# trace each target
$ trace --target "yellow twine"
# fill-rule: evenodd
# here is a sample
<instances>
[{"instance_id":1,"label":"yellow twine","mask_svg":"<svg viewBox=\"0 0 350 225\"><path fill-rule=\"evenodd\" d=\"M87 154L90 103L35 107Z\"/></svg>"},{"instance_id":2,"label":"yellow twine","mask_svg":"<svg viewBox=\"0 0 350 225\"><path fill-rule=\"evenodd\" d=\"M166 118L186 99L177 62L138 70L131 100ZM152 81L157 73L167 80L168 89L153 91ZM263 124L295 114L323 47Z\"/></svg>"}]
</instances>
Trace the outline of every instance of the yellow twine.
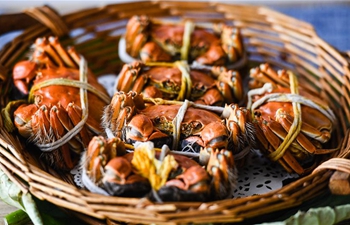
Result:
<instances>
[{"instance_id":1,"label":"yellow twine","mask_svg":"<svg viewBox=\"0 0 350 225\"><path fill-rule=\"evenodd\" d=\"M276 161L282 157L288 148L298 135L300 133L302 120L301 117L301 104L298 102L292 102L293 111L294 115L294 119L291 127L287 135L284 139L280 146L275 151L270 154L269 153L269 158L274 161ZM298 82L296 76L291 72L289 71L287 72L289 76L291 93L294 94L298 94Z\"/></svg>"},{"instance_id":2,"label":"yellow twine","mask_svg":"<svg viewBox=\"0 0 350 225\"><path fill-rule=\"evenodd\" d=\"M179 101L186 99L189 99L192 91L192 81L190 75L190 69L186 61L176 61L175 64L177 67L181 72L182 77L181 82L182 82L180 91L176 100L180 100Z\"/></svg>"},{"instance_id":3,"label":"yellow twine","mask_svg":"<svg viewBox=\"0 0 350 225\"><path fill-rule=\"evenodd\" d=\"M83 88L85 87L80 87L80 97L82 112L82 118L80 122L72 129L67 132L63 137L51 143L43 144L37 144L37 145L41 150L42 151L52 151L60 147L65 144L75 136L78 134L85 124L87 120L88 116L88 105L87 90ZM87 82L87 63L85 59L81 56L80 55L81 61L80 59L79 72L79 78L80 82L85 83Z\"/></svg>"},{"instance_id":4,"label":"yellow twine","mask_svg":"<svg viewBox=\"0 0 350 225\"><path fill-rule=\"evenodd\" d=\"M55 85L69 86L79 88L81 88L90 92L96 95L105 102L108 103L110 102L110 97L100 91L90 84L89 83L76 80L74 80L63 78L55 78L53 79L47 80L39 83L33 86L30 91L28 99L29 102L33 102L34 96L34 92L39 89L45 87Z\"/></svg>"},{"instance_id":5,"label":"yellow twine","mask_svg":"<svg viewBox=\"0 0 350 225\"><path fill-rule=\"evenodd\" d=\"M132 164L140 175L148 179L151 185L154 190L159 190L166 182L171 171L177 168L178 164L175 159L174 156L170 155L165 156L163 160L159 160L155 158L155 150L152 143L143 143L135 148L133 158L131 162Z\"/></svg>"},{"instance_id":6,"label":"yellow twine","mask_svg":"<svg viewBox=\"0 0 350 225\"><path fill-rule=\"evenodd\" d=\"M156 66L173 67L177 67L181 72L182 79L181 80L181 88L178 94L178 96L176 100L181 101L185 99L189 99L191 94L192 88L192 81L190 75L190 68L186 61L176 61L174 62L148 62L144 64L147 66Z\"/></svg>"},{"instance_id":7,"label":"yellow twine","mask_svg":"<svg viewBox=\"0 0 350 225\"><path fill-rule=\"evenodd\" d=\"M191 21L186 21L185 24L183 38L183 43L180 51L181 53L181 60L188 60L189 48L190 50L191 35L193 32L195 28L195 24Z\"/></svg>"}]
</instances>

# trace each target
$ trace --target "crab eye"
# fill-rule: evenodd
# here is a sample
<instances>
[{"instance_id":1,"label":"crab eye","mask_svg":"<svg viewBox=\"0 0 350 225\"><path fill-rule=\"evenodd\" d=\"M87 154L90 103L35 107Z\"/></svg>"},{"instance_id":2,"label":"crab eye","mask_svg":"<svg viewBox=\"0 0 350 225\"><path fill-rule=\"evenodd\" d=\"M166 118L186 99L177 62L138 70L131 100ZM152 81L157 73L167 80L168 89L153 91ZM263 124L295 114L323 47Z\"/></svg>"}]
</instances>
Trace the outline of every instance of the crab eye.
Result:
<instances>
[{"instance_id":1,"label":"crab eye","mask_svg":"<svg viewBox=\"0 0 350 225\"><path fill-rule=\"evenodd\" d=\"M173 87L174 85L174 83L172 81L168 80L165 82L164 83L166 87Z\"/></svg>"},{"instance_id":2,"label":"crab eye","mask_svg":"<svg viewBox=\"0 0 350 225\"><path fill-rule=\"evenodd\" d=\"M195 125L195 129L198 130L199 130L203 127L202 123L199 122L194 124Z\"/></svg>"},{"instance_id":3,"label":"crab eye","mask_svg":"<svg viewBox=\"0 0 350 225\"><path fill-rule=\"evenodd\" d=\"M236 82L237 73L235 71L231 73L233 74L232 75L231 80L232 82Z\"/></svg>"},{"instance_id":4,"label":"crab eye","mask_svg":"<svg viewBox=\"0 0 350 225\"><path fill-rule=\"evenodd\" d=\"M15 116L14 121L16 122L14 123L20 126L24 126L26 123L21 117Z\"/></svg>"},{"instance_id":5,"label":"crab eye","mask_svg":"<svg viewBox=\"0 0 350 225\"><path fill-rule=\"evenodd\" d=\"M128 126L129 127L126 127L128 132L128 136L131 137L143 138L144 136L140 133L142 132L140 132L136 129L132 127Z\"/></svg>"}]
</instances>

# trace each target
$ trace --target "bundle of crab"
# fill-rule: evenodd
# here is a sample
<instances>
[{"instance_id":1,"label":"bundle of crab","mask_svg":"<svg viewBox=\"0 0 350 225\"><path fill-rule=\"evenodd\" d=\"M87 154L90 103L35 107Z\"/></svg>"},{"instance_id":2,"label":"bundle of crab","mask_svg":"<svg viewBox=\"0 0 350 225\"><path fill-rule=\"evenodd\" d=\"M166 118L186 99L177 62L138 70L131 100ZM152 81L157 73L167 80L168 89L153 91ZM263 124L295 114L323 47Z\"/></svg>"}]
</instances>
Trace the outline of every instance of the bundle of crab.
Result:
<instances>
[{"instance_id":1,"label":"bundle of crab","mask_svg":"<svg viewBox=\"0 0 350 225\"><path fill-rule=\"evenodd\" d=\"M109 103L110 98L104 87L97 81L96 77L87 67L86 60L73 49L75 48L64 49L56 37L52 37L46 38L37 38L31 49L32 54L26 59L20 61L13 66L13 78L14 84L19 93L20 100L10 101L3 111L6 126L8 131L18 130L18 133L39 148L42 152L43 161L56 169L69 171L75 167L79 161L81 152L83 152L93 136L101 134L103 130L100 124L101 118L103 114L103 108Z\"/></svg>"},{"instance_id":2,"label":"bundle of crab","mask_svg":"<svg viewBox=\"0 0 350 225\"><path fill-rule=\"evenodd\" d=\"M90 223L145 223L174 224L178 223L263 222L286 209L294 213L306 202L334 192L339 194L339 183L347 180L337 180L339 173L349 174L350 140L350 84L349 57L319 38L311 25L263 7L203 2L144 1L112 4L61 15L48 6L29 9L15 17L26 22L7 27L4 22L1 31L8 34L16 27L23 30L1 48L0 61L1 118L0 123L0 168L22 191L63 208L78 218ZM240 172L246 166L245 157L260 153L295 178L292 182L267 192L235 198L231 195L242 178ZM111 97L99 82L107 73L116 75L107 82L115 92ZM72 170L77 170L82 179L78 183Z\"/></svg>"},{"instance_id":3,"label":"bundle of crab","mask_svg":"<svg viewBox=\"0 0 350 225\"><path fill-rule=\"evenodd\" d=\"M146 62L169 62L179 60L187 61L191 64L210 65L224 65L237 68L243 65L246 61L246 55L239 27L235 26L231 26L221 22L202 23L189 19L184 19L183 21L173 20L161 20L145 15L136 15L131 17L126 26L126 30L124 35L119 42L119 55L123 61L129 63L136 59Z\"/></svg>"}]
</instances>

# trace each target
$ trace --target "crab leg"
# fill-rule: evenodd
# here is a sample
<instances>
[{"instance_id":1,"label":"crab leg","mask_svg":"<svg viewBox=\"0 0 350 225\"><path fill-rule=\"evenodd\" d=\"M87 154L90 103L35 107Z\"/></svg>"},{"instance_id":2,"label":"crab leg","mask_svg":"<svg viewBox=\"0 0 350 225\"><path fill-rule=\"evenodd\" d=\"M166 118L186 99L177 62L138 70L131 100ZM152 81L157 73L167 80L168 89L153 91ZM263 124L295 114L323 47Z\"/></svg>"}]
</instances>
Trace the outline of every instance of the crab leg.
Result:
<instances>
[{"instance_id":1,"label":"crab leg","mask_svg":"<svg viewBox=\"0 0 350 225\"><path fill-rule=\"evenodd\" d=\"M232 192L236 186L237 176L237 172L235 164L233 155L231 151L225 150L211 149L210 158L207 167L207 171L212 177L211 185L214 190L214 194L220 196L219 199L228 198L232 196Z\"/></svg>"},{"instance_id":2,"label":"crab leg","mask_svg":"<svg viewBox=\"0 0 350 225\"><path fill-rule=\"evenodd\" d=\"M281 72L278 73L274 70L267 64L261 64L258 68L254 68L250 70L250 74L251 78L258 80L263 83L269 83L276 87L276 85L280 85L284 87L290 87L288 75L285 71Z\"/></svg>"},{"instance_id":3,"label":"crab leg","mask_svg":"<svg viewBox=\"0 0 350 225\"><path fill-rule=\"evenodd\" d=\"M71 47L67 48L67 51L69 55L70 55L77 65L79 65L81 59L80 55L76 52L74 47L73 46L69 46Z\"/></svg>"},{"instance_id":4,"label":"crab leg","mask_svg":"<svg viewBox=\"0 0 350 225\"><path fill-rule=\"evenodd\" d=\"M279 147L281 143L281 139L272 131L270 127L271 123L267 121L263 120L264 121L259 122L259 127L262 129L255 129L258 131L256 137L257 135L258 140L264 145L264 149L267 149L270 153L270 154L275 151ZM292 172L292 170L299 174L305 173L304 172L304 170L294 157L289 151L286 151L284 155L279 159L277 160L288 172Z\"/></svg>"},{"instance_id":5,"label":"crab leg","mask_svg":"<svg viewBox=\"0 0 350 225\"><path fill-rule=\"evenodd\" d=\"M118 83L116 88L118 92L119 91L128 92L131 88L133 85L135 80L140 72L142 67L142 65L140 62L136 61L130 64L125 64L119 74Z\"/></svg>"},{"instance_id":6,"label":"crab leg","mask_svg":"<svg viewBox=\"0 0 350 225\"><path fill-rule=\"evenodd\" d=\"M71 68L75 68L77 69L79 68L78 64L74 61L73 61L71 57L68 53L62 46L58 40L58 38L56 37L49 37L49 40L50 44L53 48L58 54L60 58L64 61L65 65L66 65Z\"/></svg>"},{"instance_id":7,"label":"crab leg","mask_svg":"<svg viewBox=\"0 0 350 225\"><path fill-rule=\"evenodd\" d=\"M307 125L308 124L303 123L304 127L303 125L301 130L303 133L299 133L298 137L297 138L298 143L307 151L310 153L317 154L328 154L333 152L337 150L337 148L333 149L317 149L314 145L314 144L309 141L303 134L304 133L308 134L309 134L309 132L314 130L320 134L322 135L325 133L320 132L312 127ZM278 120L286 131L289 132L291 125L291 118L293 118L289 115L278 116ZM318 134L316 138L311 135L317 135L315 134L309 135L314 139L318 140L319 135ZM310 128L310 130L307 130L302 128ZM324 141L324 138L322 138L321 141Z\"/></svg>"},{"instance_id":8,"label":"crab leg","mask_svg":"<svg viewBox=\"0 0 350 225\"><path fill-rule=\"evenodd\" d=\"M50 111L50 123L52 128L53 126L53 132L57 140L63 137L66 132L64 125L63 126L62 121L67 122L64 120L67 120L68 116L66 112L62 112L62 110L58 110L57 106L53 106ZM74 164L71 157L70 149L68 144L65 144L60 147L61 154L63 158L63 163L65 163L68 168L73 168Z\"/></svg>"},{"instance_id":9,"label":"crab leg","mask_svg":"<svg viewBox=\"0 0 350 225\"><path fill-rule=\"evenodd\" d=\"M301 127L301 131L306 135L314 139L323 143L327 142L330 138L330 133L327 131L322 132L312 126L310 126L307 122L303 122L302 126ZM294 118L291 115L280 113L276 117L283 125L287 131L289 130L291 125Z\"/></svg>"},{"instance_id":10,"label":"crab leg","mask_svg":"<svg viewBox=\"0 0 350 225\"><path fill-rule=\"evenodd\" d=\"M243 92L242 79L240 74L238 71L228 70L229 71L225 71L221 72L219 76L218 75L218 80L222 82L219 83L223 83L227 85L229 87L221 88L223 89L223 93L226 93L230 91L233 96L234 100L237 101L241 100L243 97ZM232 102L234 101L230 101L228 102Z\"/></svg>"},{"instance_id":11,"label":"crab leg","mask_svg":"<svg viewBox=\"0 0 350 225\"><path fill-rule=\"evenodd\" d=\"M225 101L226 102L230 103L235 102L235 98L232 93L231 90L230 86L226 83L221 81L217 81L216 84L216 86L221 93L224 97Z\"/></svg>"},{"instance_id":12,"label":"crab leg","mask_svg":"<svg viewBox=\"0 0 350 225\"><path fill-rule=\"evenodd\" d=\"M144 75L142 75L137 78L136 79L131 90L135 92L140 93L142 92L143 88L147 81L147 77Z\"/></svg>"},{"instance_id":13,"label":"crab leg","mask_svg":"<svg viewBox=\"0 0 350 225\"><path fill-rule=\"evenodd\" d=\"M157 43L153 41L148 41L150 42L146 42L140 50L140 52L139 54L142 61L147 63L150 62L170 62L172 59L172 55L162 49L162 47L157 44ZM137 38L136 41L138 41Z\"/></svg>"},{"instance_id":14,"label":"crab leg","mask_svg":"<svg viewBox=\"0 0 350 225\"><path fill-rule=\"evenodd\" d=\"M47 55L46 53L37 49L36 49L33 54L33 58L35 62L40 64L44 64L48 67L52 67L55 68L56 66L52 61Z\"/></svg>"},{"instance_id":15,"label":"crab leg","mask_svg":"<svg viewBox=\"0 0 350 225\"><path fill-rule=\"evenodd\" d=\"M222 47L228 56L230 62L235 62L243 55L244 49L243 44L242 37L240 33L240 29L236 28L228 27L230 26L223 25L222 30L221 40L222 42Z\"/></svg>"},{"instance_id":16,"label":"crab leg","mask_svg":"<svg viewBox=\"0 0 350 225\"><path fill-rule=\"evenodd\" d=\"M72 103L69 103L66 110L68 113L68 115L72 122L74 126L77 126L80 121L81 121L82 117L82 110L76 105ZM90 140L90 138L87 130L85 126L83 126L79 133L80 133L82 143L86 146L87 146Z\"/></svg>"},{"instance_id":17,"label":"crab leg","mask_svg":"<svg viewBox=\"0 0 350 225\"><path fill-rule=\"evenodd\" d=\"M66 132L73 130L73 125L68 115L67 111L63 108L61 104L56 105L58 106L53 106L50 113L54 114L58 121L56 123L63 127L64 128ZM79 154L81 153L81 143L76 140L73 138L68 142L71 147L72 150ZM63 133L60 137L61 138L65 137L64 136ZM50 119L52 116L53 115L50 115ZM52 125L50 125L53 127L56 127Z\"/></svg>"},{"instance_id":18,"label":"crab leg","mask_svg":"<svg viewBox=\"0 0 350 225\"><path fill-rule=\"evenodd\" d=\"M29 61L21 61L17 63L16 64L13 69L13 81L15 86L24 94L28 94L29 91L28 88L29 83L34 79L37 73L37 66L35 62Z\"/></svg>"},{"instance_id":19,"label":"crab leg","mask_svg":"<svg viewBox=\"0 0 350 225\"><path fill-rule=\"evenodd\" d=\"M296 136L296 140L303 148L304 149L310 153L314 153L316 149L316 147L302 134L304 133L300 133ZM281 115L284 113L277 113L276 119L279 123L283 127L285 131L289 132L291 128L292 124L285 118L288 116L284 115ZM274 124L273 122L272 124Z\"/></svg>"},{"instance_id":20,"label":"crab leg","mask_svg":"<svg viewBox=\"0 0 350 225\"><path fill-rule=\"evenodd\" d=\"M88 149L86 155L87 159L86 159L89 163L87 169L89 175L93 182L99 181L102 177L102 173L103 168L111 158L110 159L109 155L104 154L104 151L107 150L106 142L104 138L100 136L95 136L90 142L88 146Z\"/></svg>"},{"instance_id":21,"label":"crab leg","mask_svg":"<svg viewBox=\"0 0 350 225\"><path fill-rule=\"evenodd\" d=\"M147 34L145 34L146 29L148 28L150 24L150 19L146 16L133 16L129 21L127 25L126 26L126 32L124 36L125 36L126 42L126 49L129 54L133 57L137 57L139 49L143 46L146 41L147 37ZM139 24L136 27L135 24Z\"/></svg>"},{"instance_id":22,"label":"crab leg","mask_svg":"<svg viewBox=\"0 0 350 225\"><path fill-rule=\"evenodd\" d=\"M121 137L121 133L122 129L124 126L128 116L127 114L129 110L127 108L123 108L125 109L118 111L120 110L115 110L113 113L113 115L111 121L111 130L115 131L115 135L118 137ZM113 109L115 109L114 106ZM119 109L121 108L116 108ZM118 112L120 113L117 113Z\"/></svg>"},{"instance_id":23,"label":"crab leg","mask_svg":"<svg viewBox=\"0 0 350 225\"><path fill-rule=\"evenodd\" d=\"M64 134L65 132L65 128L61 122L58 115L59 111L57 107L55 106L53 106L50 111L50 124L53 128L53 132L56 138L56 139L60 139ZM61 113L59 114L63 114L65 113ZM65 119L64 116L63 118Z\"/></svg>"},{"instance_id":24,"label":"crab leg","mask_svg":"<svg viewBox=\"0 0 350 225\"><path fill-rule=\"evenodd\" d=\"M103 124L109 129L114 132L117 137L121 137L122 133L122 129L127 121L133 116L136 109L143 109L145 106L141 95L131 91L126 94L123 92L117 92L113 97L111 103L105 108L103 120Z\"/></svg>"},{"instance_id":25,"label":"crab leg","mask_svg":"<svg viewBox=\"0 0 350 225\"><path fill-rule=\"evenodd\" d=\"M53 48L52 45L51 46L46 38L37 38L35 44L37 50L38 48L38 50L46 53L54 62L57 66L64 66L64 63L61 57L56 52Z\"/></svg>"},{"instance_id":26,"label":"crab leg","mask_svg":"<svg viewBox=\"0 0 350 225\"><path fill-rule=\"evenodd\" d=\"M43 106L39 107L35 114L33 115L32 120L32 125L34 137L34 141L38 143L42 143L49 142L51 141L49 116L49 111L46 105L41 105Z\"/></svg>"}]
</instances>

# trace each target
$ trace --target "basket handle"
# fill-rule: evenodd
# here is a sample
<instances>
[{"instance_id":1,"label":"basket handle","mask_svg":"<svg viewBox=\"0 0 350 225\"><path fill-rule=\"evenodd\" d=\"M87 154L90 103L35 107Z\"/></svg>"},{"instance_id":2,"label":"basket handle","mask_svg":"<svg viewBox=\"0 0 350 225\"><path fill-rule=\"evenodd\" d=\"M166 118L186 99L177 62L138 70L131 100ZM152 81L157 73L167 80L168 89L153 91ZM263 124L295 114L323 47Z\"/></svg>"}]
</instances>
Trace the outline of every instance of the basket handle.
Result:
<instances>
[{"instance_id":1,"label":"basket handle","mask_svg":"<svg viewBox=\"0 0 350 225\"><path fill-rule=\"evenodd\" d=\"M63 36L69 33L69 29L63 19L58 12L49 6L45 5L40 7L35 7L26 9L25 11L21 13L0 15L0 35L8 33L13 31L25 29L29 27L37 24L41 24L47 27L58 37Z\"/></svg>"},{"instance_id":2,"label":"basket handle","mask_svg":"<svg viewBox=\"0 0 350 225\"><path fill-rule=\"evenodd\" d=\"M330 190L333 194L340 195L349 195L350 193L350 159L344 158L340 158L336 157L328 160L319 165L312 173L316 173L322 170L333 170L334 172L331 177L328 185Z\"/></svg>"},{"instance_id":3,"label":"basket handle","mask_svg":"<svg viewBox=\"0 0 350 225\"><path fill-rule=\"evenodd\" d=\"M342 142L341 150L337 156L326 161L319 165L312 173L317 173L322 170L332 170L335 172L331 176L330 180L328 185L330 190L333 194L340 195L350 195L350 158L349 160L350 152L350 144L349 146L350 138L350 129L348 129L346 133ZM346 53L349 54L347 58L350 63L350 52Z\"/></svg>"},{"instance_id":4,"label":"basket handle","mask_svg":"<svg viewBox=\"0 0 350 225\"><path fill-rule=\"evenodd\" d=\"M0 15L0 25L1 23L0 30L0 35L12 32L13 31L25 29L33 25L38 24L38 21L24 13L18 13L14 14L6 14Z\"/></svg>"}]
</instances>

